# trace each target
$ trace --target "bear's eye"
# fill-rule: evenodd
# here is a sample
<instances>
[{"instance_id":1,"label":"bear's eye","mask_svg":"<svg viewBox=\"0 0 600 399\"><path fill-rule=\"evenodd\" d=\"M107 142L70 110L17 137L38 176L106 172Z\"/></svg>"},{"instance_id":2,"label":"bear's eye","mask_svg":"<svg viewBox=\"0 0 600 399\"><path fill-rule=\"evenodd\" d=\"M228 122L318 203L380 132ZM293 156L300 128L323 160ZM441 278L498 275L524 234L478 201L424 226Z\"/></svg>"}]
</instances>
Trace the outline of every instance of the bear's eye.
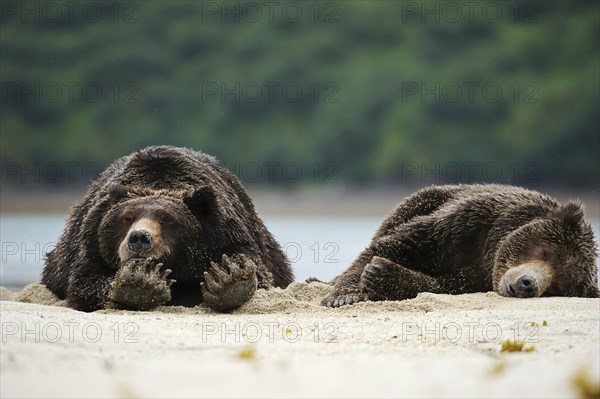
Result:
<instances>
[{"instance_id":1,"label":"bear's eye","mask_svg":"<svg viewBox=\"0 0 600 399\"><path fill-rule=\"evenodd\" d=\"M172 223L172 221L169 217L165 216L160 216L159 219L159 223L162 225L166 225Z\"/></svg>"},{"instance_id":2,"label":"bear's eye","mask_svg":"<svg viewBox=\"0 0 600 399\"><path fill-rule=\"evenodd\" d=\"M550 260L552 255L550 250L546 248L541 248L539 251L539 258L542 260L546 261Z\"/></svg>"},{"instance_id":3,"label":"bear's eye","mask_svg":"<svg viewBox=\"0 0 600 399\"><path fill-rule=\"evenodd\" d=\"M128 215L125 215L121 217L122 222L125 223L129 224L133 223L134 219L132 216Z\"/></svg>"}]
</instances>

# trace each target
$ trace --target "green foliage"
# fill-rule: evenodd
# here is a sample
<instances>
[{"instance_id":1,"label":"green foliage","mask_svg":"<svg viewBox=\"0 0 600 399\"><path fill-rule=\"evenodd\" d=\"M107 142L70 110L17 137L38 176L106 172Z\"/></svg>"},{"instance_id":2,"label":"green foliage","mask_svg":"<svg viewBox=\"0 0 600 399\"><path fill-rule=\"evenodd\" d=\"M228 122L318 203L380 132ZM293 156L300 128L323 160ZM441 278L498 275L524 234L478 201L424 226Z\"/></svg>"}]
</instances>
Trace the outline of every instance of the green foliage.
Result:
<instances>
[{"instance_id":1,"label":"green foliage","mask_svg":"<svg viewBox=\"0 0 600 399\"><path fill-rule=\"evenodd\" d=\"M307 168L317 162L338 164L341 181L350 184L407 183L403 170L408 162L432 168L435 163L498 163L504 171L500 181L528 185L597 187L599 179L599 6L597 2L493 2L501 7L502 16L494 23L481 14L486 2L477 7L471 19L463 5L461 19L455 23L444 2L349 1L345 2L292 2L303 11L299 22L287 22L282 12L287 2L275 3L272 21L264 4L261 18L252 23L252 10L243 2L150 1L146 2L101 2L102 17L96 22L83 15L80 1L72 19L66 12L57 22L2 10L0 71L2 80L1 155L3 163L96 162L104 166L120 156L147 145L168 144L192 147L215 155L225 163L295 162ZM58 101L51 103L42 91L55 83L64 90ZM514 165L534 165L528 180L511 172ZM298 85L303 93L297 102L284 97L282 87L292 89ZM239 83L239 102L232 93L222 96L221 86L232 89ZM485 181L487 176L474 175L471 180L464 172L459 181ZM23 91L40 85L41 98ZM99 86L103 93L97 102L89 100ZM45 2L23 2L20 7L39 7ZM235 14L218 13L238 7L239 23ZM68 85L76 84L72 102L68 94ZM438 8L437 14L425 14L425 7ZM91 83L87 100L80 90ZM482 88L488 86L492 98L486 98ZM495 98L494 87L500 87L503 93ZM467 93L470 83L474 89L472 100ZM274 89L272 99L267 90L270 83ZM456 102L456 86L463 91Z\"/></svg>"}]
</instances>

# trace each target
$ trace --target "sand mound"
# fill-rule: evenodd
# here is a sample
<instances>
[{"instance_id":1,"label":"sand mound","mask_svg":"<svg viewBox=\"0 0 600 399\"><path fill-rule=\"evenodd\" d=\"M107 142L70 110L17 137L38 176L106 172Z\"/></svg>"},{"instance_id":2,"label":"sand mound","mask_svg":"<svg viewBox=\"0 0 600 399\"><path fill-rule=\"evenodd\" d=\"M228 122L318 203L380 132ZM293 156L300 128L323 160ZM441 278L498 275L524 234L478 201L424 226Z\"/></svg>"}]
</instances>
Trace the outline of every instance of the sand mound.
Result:
<instances>
[{"instance_id":1,"label":"sand mound","mask_svg":"<svg viewBox=\"0 0 600 399\"><path fill-rule=\"evenodd\" d=\"M323 283L314 282L309 284L305 283L293 283L285 289L278 288L267 290L258 290L252 299L233 313L239 314L255 314L301 312L315 311L323 309L319 302L331 291L331 286ZM61 300L57 297L41 283L34 283L26 286L18 293L14 293L4 287L0 287L0 300L39 304L43 305L67 307L66 301ZM179 306L165 306L157 307L154 311L165 313L194 314L203 313L215 313L201 305L191 308L187 308ZM114 313L114 310L103 310L102 313Z\"/></svg>"},{"instance_id":2,"label":"sand mound","mask_svg":"<svg viewBox=\"0 0 600 399\"><path fill-rule=\"evenodd\" d=\"M522 300L503 297L493 292L453 295L426 293L421 293L414 299L398 301L365 302L333 309L320 305L321 300L328 295L332 288L329 284L318 282L297 282L291 284L285 289L276 288L267 290L261 289L257 291L251 300L231 313L236 315L283 314L331 314L340 313L348 316L367 315L392 312L406 312L418 314L433 312L473 311L509 308L520 308ZM0 287L0 300L64 307L68 307L65 301L58 298L41 283L28 284L21 292L14 293L4 287ZM582 298L564 298L559 301L553 301L549 298L533 298L526 301L530 308L543 309L550 303L552 309L569 311L570 303L580 301ZM194 307L170 306L161 306L150 311L157 313L192 315L205 314L219 314L202 305ZM107 309L95 312L105 314L135 314L140 312L123 310Z\"/></svg>"},{"instance_id":3,"label":"sand mound","mask_svg":"<svg viewBox=\"0 0 600 399\"><path fill-rule=\"evenodd\" d=\"M500 304L511 300L492 292L478 293L458 295L436 294L424 292L418 294L416 298L400 301L364 302L339 308L339 311L346 312L363 312L367 313L378 312L416 312L425 313L435 311L454 310L452 309L470 310L489 309L494 308Z\"/></svg>"},{"instance_id":4,"label":"sand mound","mask_svg":"<svg viewBox=\"0 0 600 399\"><path fill-rule=\"evenodd\" d=\"M318 311L322 309L320 302L330 291L332 287L326 284L317 282L309 283L293 283L285 289L258 290L252 299L238 309L235 313L261 314L272 313L281 313Z\"/></svg>"},{"instance_id":5,"label":"sand mound","mask_svg":"<svg viewBox=\"0 0 600 399\"><path fill-rule=\"evenodd\" d=\"M14 301L16 296L16 294L4 287L0 286L0 300L9 301Z\"/></svg>"},{"instance_id":6,"label":"sand mound","mask_svg":"<svg viewBox=\"0 0 600 399\"><path fill-rule=\"evenodd\" d=\"M23 290L16 294L12 300L19 302L40 304L42 305L59 306L66 307L67 305L65 301L61 300L48 289L44 284L38 283L33 283L24 287Z\"/></svg>"}]
</instances>

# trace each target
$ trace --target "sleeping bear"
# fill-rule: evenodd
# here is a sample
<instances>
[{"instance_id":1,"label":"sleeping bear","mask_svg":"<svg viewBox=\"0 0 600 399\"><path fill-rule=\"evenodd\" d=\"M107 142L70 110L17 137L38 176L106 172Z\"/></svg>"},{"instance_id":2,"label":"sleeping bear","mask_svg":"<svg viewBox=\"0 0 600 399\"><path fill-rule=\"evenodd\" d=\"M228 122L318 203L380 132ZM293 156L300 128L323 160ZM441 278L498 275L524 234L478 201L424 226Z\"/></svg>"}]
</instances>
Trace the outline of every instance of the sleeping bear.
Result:
<instances>
[{"instance_id":1,"label":"sleeping bear","mask_svg":"<svg viewBox=\"0 0 600 399\"><path fill-rule=\"evenodd\" d=\"M590 225L585 222L582 206L578 201L570 201L562 205L549 196L513 186L499 185L459 185L455 186L435 186L423 189L410 196L388 215L377 231L370 244L344 273L334 279L332 293L321 303L326 306L335 307L363 301L401 300L415 297L420 292L459 294L492 290L504 296L515 297L564 296L599 297L597 274L597 246Z\"/></svg>"},{"instance_id":2,"label":"sleeping bear","mask_svg":"<svg viewBox=\"0 0 600 399\"><path fill-rule=\"evenodd\" d=\"M235 176L210 155L188 149L168 146L158 146L144 149L116 160L91 185L86 195L72 210L65 229L56 246L47 256L41 280L52 292L78 310L91 311L106 308L144 310L165 304L193 306L202 302L218 312L232 309L247 301L258 288L285 287L294 280L289 262L280 247L256 213L252 201Z\"/></svg>"}]
</instances>

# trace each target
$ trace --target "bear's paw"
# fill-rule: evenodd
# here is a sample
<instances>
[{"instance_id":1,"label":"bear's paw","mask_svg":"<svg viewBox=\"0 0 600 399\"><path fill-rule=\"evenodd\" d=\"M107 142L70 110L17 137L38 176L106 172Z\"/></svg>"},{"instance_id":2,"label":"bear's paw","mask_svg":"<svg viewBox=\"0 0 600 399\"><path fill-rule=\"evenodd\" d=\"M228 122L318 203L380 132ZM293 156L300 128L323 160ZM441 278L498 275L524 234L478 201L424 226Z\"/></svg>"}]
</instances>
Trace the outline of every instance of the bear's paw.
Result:
<instances>
[{"instance_id":1,"label":"bear's paw","mask_svg":"<svg viewBox=\"0 0 600 399\"><path fill-rule=\"evenodd\" d=\"M171 300L171 295L170 286L176 281L166 277L172 272L168 269L161 271L163 263L158 263L151 257L144 259L133 259L127 262L119 268L116 277L111 284L108 307L121 309L140 310L147 310L165 304Z\"/></svg>"},{"instance_id":2,"label":"bear's paw","mask_svg":"<svg viewBox=\"0 0 600 399\"><path fill-rule=\"evenodd\" d=\"M204 303L214 310L219 311L225 311L233 309L248 301L257 289L257 267L255 263L243 254L234 256L230 259L228 255L223 255L222 260L219 264L211 261L211 267L209 271L204 273L204 282L201 283L202 294Z\"/></svg>"}]
</instances>

